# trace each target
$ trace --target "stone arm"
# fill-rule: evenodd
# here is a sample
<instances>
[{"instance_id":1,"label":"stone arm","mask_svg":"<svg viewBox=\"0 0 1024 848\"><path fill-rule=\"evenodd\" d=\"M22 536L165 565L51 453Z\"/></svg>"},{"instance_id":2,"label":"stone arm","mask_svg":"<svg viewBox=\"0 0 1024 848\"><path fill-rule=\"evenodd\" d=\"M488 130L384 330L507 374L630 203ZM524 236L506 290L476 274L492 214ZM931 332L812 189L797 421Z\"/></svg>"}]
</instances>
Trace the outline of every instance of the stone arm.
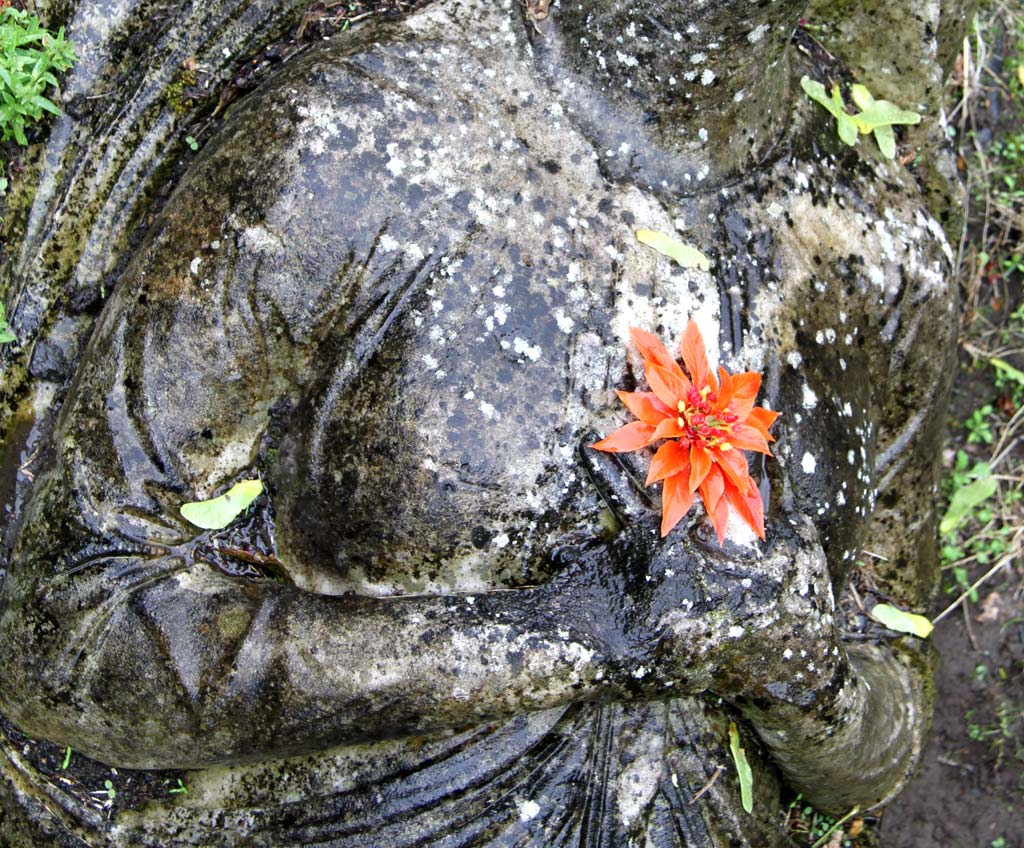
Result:
<instances>
[{"instance_id":1,"label":"stone arm","mask_svg":"<svg viewBox=\"0 0 1024 848\"><path fill-rule=\"evenodd\" d=\"M580 700L647 698L706 689L714 669L706 654L715 637L701 617L676 625L683 609L722 607L715 629L741 628L749 612L734 592L749 572L764 596L755 609L763 622L772 621L771 600L783 581L751 567L707 585L684 571L685 559L669 570L671 548L653 549L655 514L609 542L579 548L565 558L561 573L540 587L470 595L380 598L315 594L290 585L228 577L205 562L198 548L208 539L178 517L177 506L192 498L208 470L217 488L249 467L250 454L239 447L261 406L248 398L251 382L231 379L242 367L273 384L275 377L261 372L256 333L235 338L219 350L215 330L182 339L181 369L152 353L165 330L152 314L149 326L128 287L118 291L98 327L57 427L51 459L39 476L18 533L0 608L0 673L5 681L0 706L26 731L118 766L188 768L304 753L342 743L470 726L491 719ZM190 454L185 444L213 384L224 423L210 457ZM157 412L145 405L148 378L162 404ZM239 458L238 467L214 471L225 453ZM149 292L147 308L157 311L158 294ZM153 362L138 364L141 350L150 350ZM780 539L776 573L788 546ZM189 296L179 291L170 296L180 306ZM649 580L647 562L662 559Z\"/></svg>"}]
</instances>

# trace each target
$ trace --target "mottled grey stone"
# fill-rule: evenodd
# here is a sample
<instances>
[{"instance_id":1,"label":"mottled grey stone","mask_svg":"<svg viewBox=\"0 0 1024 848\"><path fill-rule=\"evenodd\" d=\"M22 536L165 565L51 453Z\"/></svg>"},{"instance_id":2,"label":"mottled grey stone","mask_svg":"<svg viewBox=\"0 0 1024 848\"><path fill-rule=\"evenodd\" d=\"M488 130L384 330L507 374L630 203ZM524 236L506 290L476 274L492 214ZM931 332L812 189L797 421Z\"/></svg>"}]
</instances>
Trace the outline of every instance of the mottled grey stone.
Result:
<instances>
[{"instance_id":1,"label":"mottled grey stone","mask_svg":"<svg viewBox=\"0 0 1024 848\"><path fill-rule=\"evenodd\" d=\"M6 807L55 809L63 827L115 845L777 845L778 772L825 809L882 803L910 778L929 718L927 660L899 642L845 649L835 619L834 591L869 540L890 591L922 608L936 574L932 507L954 319L948 242L908 174L867 147L840 148L823 112L800 96L785 48L800 4L602 2L553 8L537 33L514 1L446 0L397 24L369 26L313 47L237 105L185 173L122 272L95 326L32 480L22 480L0 608L0 709L24 730L118 767L192 769L189 795L105 820L76 806L5 746ZM690 316L700 323L712 357L731 369L765 372L763 403L778 410L776 457L763 465L767 539L761 544L734 521L721 547L698 509L660 540L658 491L641 486L649 457L600 455L588 447L628 419L613 393L641 379L627 328L646 327L674 345ZM178 514L182 502L209 497L259 472L269 491L238 530L201 534ZM728 709L745 712L757 775L755 815L743 814L727 748ZM639 226L673 233L712 257L711 272L679 268L635 241ZM274 538L278 579L227 574L222 550ZM19 292L44 317L55 300L24 260ZM726 770L694 804L719 764Z\"/></svg>"}]
</instances>

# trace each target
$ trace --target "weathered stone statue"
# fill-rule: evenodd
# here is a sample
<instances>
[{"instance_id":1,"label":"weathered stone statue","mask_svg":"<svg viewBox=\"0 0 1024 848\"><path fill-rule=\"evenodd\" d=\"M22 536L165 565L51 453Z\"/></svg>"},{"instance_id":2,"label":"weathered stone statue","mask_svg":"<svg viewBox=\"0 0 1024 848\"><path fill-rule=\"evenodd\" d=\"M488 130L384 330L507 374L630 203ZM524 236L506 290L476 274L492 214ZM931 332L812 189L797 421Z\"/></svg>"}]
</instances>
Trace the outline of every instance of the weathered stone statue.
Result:
<instances>
[{"instance_id":1,"label":"weathered stone statue","mask_svg":"<svg viewBox=\"0 0 1024 848\"><path fill-rule=\"evenodd\" d=\"M150 56L145 77L116 74L118 36L146 12L128 0L115 12L75 11L85 63L70 82L69 115L55 127L21 219L23 252L8 261L7 296L23 351L8 354L9 382L38 417L27 438L37 453L13 486L0 614L0 710L23 730L122 769L189 768L189 794L105 820L71 803L4 743L1 809L14 844L212 845L781 845L778 774L826 810L887 800L910 778L929 718L927 659L908 639L843 643L834 601L852 564L871 549L879 581L894 598L921 608L935 575L932 503L954 317L947 242L909 173L868 146L841 147L824 111L800 96L788 45L803 2L564 2L535 25L517 1L443 0L397 24L369 25L312 47L238 104L181 177L137 245L128 247L141 193L160 184L159 150L177 120L158 97L183 57L209 61L289 20L294 4L202 4L137 49ZM601 455L588 446L628 420L613 392L643 381L627 329L636 325L675 342L692 316L722 364L766 373L761 402L778 411L776 457L761 468L767 539L758 542L734 520L721 547L699 509L660 539L657 488L643 487L648 454ZM178 509L259 473L269 494L226 532L198 531ZM713 258L711 272L679 268L635 240L639 227L670 233ZM742 812L725 729L739 718L755 768L755 812ZM925 97L908 76L908 106Z\"/></svg>"}]
</instances>

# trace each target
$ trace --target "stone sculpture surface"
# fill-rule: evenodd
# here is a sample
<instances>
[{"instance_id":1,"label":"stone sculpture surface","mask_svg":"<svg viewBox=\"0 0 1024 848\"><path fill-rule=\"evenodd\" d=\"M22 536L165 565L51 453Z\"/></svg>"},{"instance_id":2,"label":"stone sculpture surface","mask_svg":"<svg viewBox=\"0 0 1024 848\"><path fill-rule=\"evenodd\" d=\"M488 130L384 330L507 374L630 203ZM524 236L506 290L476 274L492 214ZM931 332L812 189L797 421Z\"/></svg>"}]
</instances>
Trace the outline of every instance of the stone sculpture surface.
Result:
<instances>
[{"instance_id":1,"label":"stone sculpture surface","mask_svg":"<svg viewBox=\"0 0 1024 848\"><path fill-rule=\"evenodd\" d=\"M551 8L538 33L517 3L444 0L397 24L366 27L313 47L236 106L182 177L123 266L74 369L51 379L61 403L29 480L20 480L0 610L0 709L22 729L118 767L194 769L189 797L101 822L67 807L4 748L8 815L19 804L56 845L72 830L129 845L331 845L784 844L772 818L779 792L775 768L825 809L880 803L909 779L928 720L926 658L909 645L843 645L832 595L866 546L887 560L880 570L894 594L921 606L934 575L932 497L954 319L947 240L902 166L824 143L824 114L799 97L786 47L802 4L603 2ZM762 544L733 521L721 547L698 509L661 540L657 490L642 487L647 457L599 455L588 446L626 421L613 391L642 380L627 328L638 325L675 342L692 316L722 364L766 373L762 402L779 411L777 457L762 466L767 538ZM724 777L692 804L726 754L726 716L709 691L743 712L757 731L756 815L743 814L734 777ZM259 472L269 493L243 522L222 534L199 531L179 516L182 502L210 497ZM713 257L713 270L681 269L636 241L638 227L670 232ZM58 333L60 304L27 307L38 283L21 257L21 321L39 325L39 346ZM275 554L246 573L230 552L262 545Z\"/></svg>"}]
</instances>

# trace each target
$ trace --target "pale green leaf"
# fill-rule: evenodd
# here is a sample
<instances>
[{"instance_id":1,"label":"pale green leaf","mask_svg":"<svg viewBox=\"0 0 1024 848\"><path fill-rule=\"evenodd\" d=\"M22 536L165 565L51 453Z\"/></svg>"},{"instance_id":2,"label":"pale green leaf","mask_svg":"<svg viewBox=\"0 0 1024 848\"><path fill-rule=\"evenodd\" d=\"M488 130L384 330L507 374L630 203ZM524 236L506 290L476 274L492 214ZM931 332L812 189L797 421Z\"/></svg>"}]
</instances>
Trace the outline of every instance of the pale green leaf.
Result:
<instances>
[{"instance_id":1,"label":"pale green leaf","mask_svg":"<svg viewBox=\"0 0 1024 848\"><path fill-rule=\"evenodd\" d=\"M997 480L991 476L983 476L967 485L960 488L954 493L949 506L939 525L939 535L945 535L955 529L971 510L994 495L997 489Z\"/></svg>"},{"instance_id":2,"label":"pale green leaf","mask_svg":"<svg viewBox=\"0 0 1024 848\"><path fill-rule=\"evenodd\" d=\"M180 509L182 516L191 523L204 529L222 529L247 508L263 491L262 481L257 479L243 481L234 485L224 494L211 500L186 503Z\"/></svg>"},{"instance_id":3,"label":"pale green leaf","mask_svg":"<svg viewBox=\"0 0 1024 848\"><path fill-rule=\"evenodd\" d=\"M852 117L843 110L837 117L837 129L839 137L843 142L849 146L855 145L858 137L858 129Z\"/></svg>"},{"instance_id":4,"label":"pale green leaf","mask_svg":"<svg viewBox=\"0 0 1024 848\"><path fill-rule=\"evenodd\" d=\"M674 260L684 268L695 267L705 271L710 269L710 259L697 248L682 243L662 233L655 231L642 229L635 232L637 240Z\"/></svg>"},{"instance_id":5,"label":"pale green leaf","mask_svg":"<svg viewBox=\"0 0 1024 848\"><path fill-rule=\"evenodd\" d=\"M735 764L740 786L742 807L750 815L753 810L753 774L744 750L741 745L738 730L734 722L730 722L729 729L729 738L730 752Z\"/></svg>"},{"instance_id":6,"label":"pale green leaf","mask_svg":"<svg viewBox=\"0 0 1024 848\"><path fill-rule=\"evenodd\" d=\"M871 131L880 126L891 125L911 125L920 123L921 117L918 113L901 109L893 103L883 100L876 100L870 107L853 116L853 118L861 132L865 133Z\"/></svg>"},{"instance_id":7,"label":"pale green leaf","mask_svg":"<svg viewBox=\"0 0 1024 848\"><path fill-rule=\"evenodd\" d=\"M837 122L837 132L841 140L849 146L853 146L856 142L858 133L857 128L849 114L845 111L843 99L838 85L833 85L831 96L827 94L823 84L803 75L801 79L801 87L808 96L828 110Z\"/></svg>"},{"instance_id":8,"label":"pale green leaf","mask_svg":"<svg viewBox=\"0 0 1024 848\"><path fill-rule=\"evenodd\" d=\"M800 83L803 90L810 98L824 107L835 117L839 118L839 113L843 111L841 101L838 106L828 95L823 84L817 81L811 79L806 75L801 78Z\"/></svg>"},{"instance_id":9,"label":"pale green leaf","mask_svg":"<svg viewBox=\"0 0 1024 848\"><path fill-rule=\"evenodd\" d=\"M888 604L877 604L870 611L870 616L886 627L897 632L909 633L923 639L928 637L933 629L932 623L924 616L906 612Z\"/></svg>"},{"instance_id":10,"label":"pale green leaf","mask_svg":"<svg viewBox=\"0 0 1024 848\"><path fill-rule=\"evenodd\" d=\"M875 103L875 99L866 86L859 84L853 84L851 87L851 95L854 102L857 107L862 110L868 109Z\"/></svg>"},{"instance_id":11,"label":"pale green leaf","mask_svg":"<svg viewBox=\"0 0 1024 848\"><path fill-rule=\"evenodd\" d=\"M1004 360L993 356L989 361L996 369L1002 371L1006 376L1024 386L1024 373L1011 365Z\"/></svg>"},{"instance_id":12,"label":"pale green leaf","mask_svg":"<svg viewBox=\"0 0 1024 848\"><path fill-rule=\"evenodd\" d=\"M883 156L889 159L895 158L896 148L895 139L892 127L888 125L884 126L876 127L873 132L876 141Z\"/></svg>"}]
</instances>

